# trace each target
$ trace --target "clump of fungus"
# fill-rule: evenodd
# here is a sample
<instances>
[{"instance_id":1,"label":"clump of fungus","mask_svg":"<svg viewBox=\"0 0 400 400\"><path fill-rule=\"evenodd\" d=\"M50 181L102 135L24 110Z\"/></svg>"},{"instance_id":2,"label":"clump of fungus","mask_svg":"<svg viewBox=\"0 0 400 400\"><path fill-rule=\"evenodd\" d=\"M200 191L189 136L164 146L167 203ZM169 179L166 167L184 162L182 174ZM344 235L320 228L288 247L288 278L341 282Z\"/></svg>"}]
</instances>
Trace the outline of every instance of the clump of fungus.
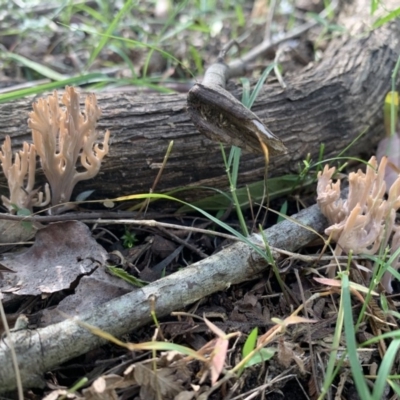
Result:
<instances>
[{"instance_id":1,"label":"clump of fungus","mask_svg":"<svg viewBox=\"0 0 400 400\"><path fill-rule=\"evenodd\" d=\"M396 210L400 208L400 176L395 180L388 192L388 198L384 199L386 184L384 179L387 162L387 158L383 157L378 167L377 159L373 156L369 161L364 174L361 170L349 174L349 190L347 199L340 199L340 179L334 184L331 179L336 169L325 166L323 171L318 174L318 180L317 191L318 195L317 202L322 212L331 224L324 232L336 242L335 255L337 256L351 251L355 254L376 254L381 246L386 247L391 237L391 252L394 253L400 244L400 227L395 224ZM386 272L381 283L387 292L392 293L391 283L392 275ZM328 273L331 278L335 276L335 266L330 265ZM391 265L397 270L400 265L398 258Z\"/></svg>"},{"instance_id":2,"label":"clump of fungus","mask_svg":"<svg viewBox=\"0 0 400 400\"><path fill-rule=\"evenodd\" d=\"M80 110L79 95L73 87L67 87L62 99L65 109L59 107L58 96L56 91L45 99L41 99L33 104L33 111L29 115L28 125L32 130L33 144L23 143L23 150L15 155L14 165L12 163L11 140L7 137L0 152L0 161L10 189L10 199L2 197L3 203L11 212L14 207L32 209L33 206L46 206L50 200L48 185L45 186L45 200L43 200L43 193L33 189L35 180L36 154L38 154L45 175L50 185L52 205L68 202L75 186L79 181L92 178L99 172L102 160L108 152L110 132L106 132L101 147L96 142L98 138L98 133L95 128L101 113L95 95L91 94L86 97L84 114Z\"/></svg>"},{"instance_id":3,"label":"clump of fungus","mask_svg":"<svg viewBox=\"0 0 400 400\"><path fill-rule=\"evenodd\" d=\"M36 162L36 151L34 145L24 142L23 149L16 153L13 161L13 156L11 146L11 139L7 135L4 143L1 147L0 155L0 159L3 171L7 180L10 194L9 199L5 196L1 196L4 206L11 212L23 208L31 210L33 206L40 207L48 205L50 201L50 193L48 184L45 185L45 199L43 199L43 193L37 190L34 190Z\"/></svg>"}]
</instances>

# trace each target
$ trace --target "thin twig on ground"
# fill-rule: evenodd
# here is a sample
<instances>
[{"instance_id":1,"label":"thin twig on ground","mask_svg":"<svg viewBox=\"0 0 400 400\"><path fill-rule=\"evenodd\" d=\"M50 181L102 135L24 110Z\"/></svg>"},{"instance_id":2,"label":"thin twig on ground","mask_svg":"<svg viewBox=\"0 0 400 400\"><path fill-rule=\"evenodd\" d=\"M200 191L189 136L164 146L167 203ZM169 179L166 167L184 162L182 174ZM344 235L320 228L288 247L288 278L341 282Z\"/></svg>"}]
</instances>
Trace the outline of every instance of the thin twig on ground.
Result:
<instances>
[{"instance_id":1,"label":"thin twig on ground","mask_svg":"<svg viewBox=\"0 0 400 400\"><path fill-rule=\"evenodd\" d=\"M155 311L159 319L217 291L223 290L230 285L253 279L268 266L265 260L245 243L239 242L228 247L214 255L140 289L135 289L130 293L100 306L88 315L81 317L83 321L116 336L120 336L148 323L152 320L150 298L156 298ZM10 350L7 344L9 340L13 341L17 355L24 387L36 387L44 385L42 374L59 364L104 344L104 340L94 336L71 320L66 321L36 330L26 330L13 333L0 344L0 391L14 390L15 386L15 378L10 359ZM293 251L302 247L317 237L316 232L322 232L327 222L315 205L293 216L299 223L288 220L282 222L266 230L265 234L270 245L276 247L280 247Z\"/></svg>"}]
</instances>

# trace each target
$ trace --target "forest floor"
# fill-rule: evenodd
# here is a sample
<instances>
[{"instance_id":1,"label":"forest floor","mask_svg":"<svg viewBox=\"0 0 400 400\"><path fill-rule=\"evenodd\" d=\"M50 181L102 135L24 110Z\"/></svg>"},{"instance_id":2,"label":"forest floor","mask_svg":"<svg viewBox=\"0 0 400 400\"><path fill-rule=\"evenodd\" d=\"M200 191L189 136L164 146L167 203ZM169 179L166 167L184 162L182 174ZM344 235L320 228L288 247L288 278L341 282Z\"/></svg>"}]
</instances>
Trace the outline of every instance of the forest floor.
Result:
<instances>
[{"instance_id":1,"label":"forest floor","mask_svg":"<svg viewBox=\"0 0 400 400\"><path fill-rule=\"evenodd\" d=\"M333 263L339 259L328 248L326 238L321 237L248 281L226 287L195 302L179 314L157 319L157 306L152 324L146 324L125 335L122 341L136 344L159 343L159 347L131 351L114 343L104 345L46 371L40 388L24 388L24 398L144 399L308 399L329 398L342 399L374 398L361 393L353 373L357 364L368 387L380 381L382 399L396 398L399 360L388 339L372 340L364 349L352 347L390 331L392 337L398 337L398 303L395 296L377 295L378 283L371 286L371 276L363 273L328 280L324 278L328 261L317 258L328 255ZM303 68L323 59L326 46L332 38L343 34L341 27L335 24L334 13L328 18L320 18L327 3L310 0L235 2L205 0L174 2L168 0L111 2L98 0L67 2L61 6L60 2L20 1L9 2L1 8L0 102L6 94L11 100L30 95L40 96L58 86L62 91L65 81L88 92L107 91L121 93L133 91L168 93L176 91L185 93L204 76L205 71L217 58L224 45L234 38L239 43L228 51L227 58L238 58L264 40L278 40L306 21L315 20L317 24L299 36L274 47L257 59L243 82L256 83L266 68L276 61L278 75L300 74ZM27 251L18 262L31 267L30 272L18 272L11 285L9 272L19 270L15 263L0 262L6 323L0 324L3 335L23 318L28 318L27 328L33 330L61 321L59 310L71 317L114 298L175 273L211 256L231 245L233 241L217 235L226 231L217 221L224 223L240 234L258 233L316 202L316 171L309 171L311 184L261 204L252 202L240 212L233 202L228 207L210 211L214 219L187 209L177 212L177 204L165 202L142 202L141 212L160 222L182 226L181 230L162 225L99 224L87 222L90 234L78 223L43 228L29 244L6 247L6 251ZM45 265L54 263L53 248L74 259L83 253L105 263L95 268L105 286L77 288L83 276L93 279L91 265L85 270L70 268L67 287L60 286L59 277L47 283ZM361 273L377 261L349 259L340 261L345 274L350 264L362 264ZM377 369L386 355L387 380L377 377ZM354 317L356 332L349 332L344 319ZM82 203L76 213L92 212L95 206ZM18 398L16 391L0 395L0 399ZM78 199L96 198L96 193L80 193ZM15 295L22 279L31 283ZM45 258L35 258L44 249L49 250ZM4 229L2 243L7 243L7 233ZM121 202L119 211L129 211ZM42 275L37 269L40 262L44 271ZM63 246L77 238L72 247ZM265 205L279 213L268 212ZM60 307L67 298L70 304ZM394 294L399 286L394 282ZM46 291L37 291L45 285Z\"/></svg>"}]
</instances>

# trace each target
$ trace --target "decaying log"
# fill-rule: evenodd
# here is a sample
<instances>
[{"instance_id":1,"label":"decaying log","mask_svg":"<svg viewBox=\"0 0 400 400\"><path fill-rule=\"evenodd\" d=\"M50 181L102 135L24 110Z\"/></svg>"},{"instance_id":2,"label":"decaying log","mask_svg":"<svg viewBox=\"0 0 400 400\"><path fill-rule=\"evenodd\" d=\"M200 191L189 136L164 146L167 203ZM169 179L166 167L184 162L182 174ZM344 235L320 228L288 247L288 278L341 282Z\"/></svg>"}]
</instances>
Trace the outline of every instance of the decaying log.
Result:
<instances>
[{"instance_id":1,"label":"decaying log","mask_svg":"<svg viewBox=\"0 0 400 400\"><path fill-rule=\"evenodd\" d=\"M349 5L350 9L343 13L338 22L349 29L349 33L331 41L320 63L314 63L299 73L285 78L287 86L285 90L276 82L268 82L252 109L274 133L281 138L289 151L286 155L272 158L269 170L271 176L277 176L298 170L298 166L309 152L314 160L318 158L320 144L325 143L325 158L334 157L365 130L364 136L345 154L354 155L374 153L374 145L383 134L382 107L384 96L390 88L390 77L400 51L400 18L372 32L359 34L367 31L367 27L359 23L362 16L368 14L369 9L362 0ZM186 111L186 94L180 94L114 94L100 93L98 98L103 114L98 127L103 130L110 129L112 136L112 147L96 180L79 184L75 192L96 188L96 198L113 197L131 193L140 193L148 191L156 176L169 142L174 139L174 148L156 191L191 185L205 185L217 188L227 188L228 184L220 151L219 145L202 136L194 127ZM26 122L32 99L0 105L0 140L7 134L12 135L14 148L19 148L22 141L31 139ZM238 184L242 185L264 178L264 157L247 153L243 155ZM186 198L199 196L197 192L189 192ZM5 179L1 173L0 187L5 186ZM240 97L240 90L233 90L235 96Z\"/></svg>"},{"instance_id":2,"label":"decaying log","mask_svg":"<svg viewBox=\"0 0 400 400\"><path fill-rule=\"evenodd\" d=\"M155 311L158 319L217 291L223 290L233 284L256 278L267 266L266 261L245 243L239 242L208 258L157 281L102 305L81 320L116 336L121 336L151 321L151 297L156 298ZM66 320L60 323L36 330L27 330L11 333L11 338L14 344L24 388L40 386L44 384L43 373L60 364L99 346L105 342L79 326L72 320ZM321 233L327 222L320 212L318 206L315 205L293 216L300 224L287 220L270 228L264 232L271 246L293 251L305 245L317 237L310 229ZM15 377L9 345L9 337L0 342L0 393L15 388ZM277 262L280 258L279 254L274 254ZM309 229L302 227L307 225Z\"/></svg>"}]
</instances>

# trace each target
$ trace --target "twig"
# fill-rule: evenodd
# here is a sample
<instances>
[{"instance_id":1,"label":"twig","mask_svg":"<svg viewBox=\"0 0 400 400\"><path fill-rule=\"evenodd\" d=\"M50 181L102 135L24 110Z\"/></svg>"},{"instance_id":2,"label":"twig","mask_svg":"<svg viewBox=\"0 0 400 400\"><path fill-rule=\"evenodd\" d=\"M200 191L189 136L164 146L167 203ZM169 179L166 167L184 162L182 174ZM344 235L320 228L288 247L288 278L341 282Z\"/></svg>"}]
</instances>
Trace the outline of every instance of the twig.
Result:
<instances>
[{"instance_id":1,"label":"twig","mask_svg":"<svg viewBox=\"0 0 400 400\"><path fill-rule=\"evenodd\" d=\"M123 219L100 219L95 221L97 225L98 224L105 224L110 225L114 224L137 225L147 226L154 227L163 227L171 229L176 229L182 231L187 231L192 232L201 233L214 236L222 237L226 239L237 241L240 240L235 236L223 233L200 228L193 227L167 223L159 222L155 220L145 220ZM89 222L95 222L92 220L88 220L82 219L81 221L86 223Z\"/></svg>"},{"instance_id":2,"label":"twig","mask_svg":"<svg viewBox=\"0 0 400 400\"><path fill-rule=\"evenodd\" d=\"M15 384L17 388L18 394L18 400L24 400L23 388L20 371L15 350L14 344L12 340L8 340L9 351L11 356L12 364L10 367L15 374ZM0 291L0 315L3 327L6 335L9 336L11 331L10 331L6 315L4 309L2 301L3 296Z\"/></svg>"},{"instance_id":3,"label":"twig","mask_svg":"<svg viewBox=\"0 0 400 400\"><path fill-rule=\"evenodd\" d=\"M295 38L301 35L319 24L316 18L315 20L305 23L295 28L282 37L273 41L266 40L261 43L255 47L246 54L242 58L235 60L228 64L230 72L230 77L239 76L243 76L246 72L246 67L250 62L255 60L258 57L267 52L274 47L284 42ZM319 18L326 18L328 14L332 12L337 9L339 3L338 0L333 0L331 4L329 9L325 9L319 14Z\"/></svg>"},{"instance_id":4,"label":"twig","mask_svg":"<svg viewBox=\"0 0 400 400\"><path fill-rule=\"evenodd\" d=\"M188 239L184 240L180 238L179 237L163 227L159 226L158 229L163 232L170 237L175 241L182 245L183 245L200 256L203 259L208 257L209 256L200 250L195 246L188 242Z\"/></svg>"},{"instance_id":5,"label":"twig","mask_svg":"<svg viewBox=\"0 0 400 400\"><path fill-rule=\"evenodd\" d=\"M215 255L192 265L142 288L135 290L128 294L104 304L88 314L82 317L83 321L116 336L121 336L152 321L149 298L157 298L155 309L158 318L168 315L175 310L179 310L214 292L223 290L228 286L252 279L267 268L267 262L245 243L239 242L224 249ZM104 343L104 340L94 336L88 331L79 326L72 319L37 330L12 332L0 345L0 392L15 389L15 379L11 361L10 348L5 344L10 340L14 341L24 387L37 387L45 384L42 378L43 373L62 363L99 346ZM319 211L318 207L314 205L292 217L297 219L298 223L288 220L282 222L266 230L265 234L271 246L283 248L294 251L318 237L313 231L322 232L326 224L326 220ZM306 230L302 225L307 226Z\"/></svg>"},{"instance_id":6,"label":"twig","mask_svg":"<svg viewBox=\"0 0 400 400\"><path fill-rule=\"evenodd\" d=\"M0 220L20 221L33 222L40 222L45 223L65 221L78 220L83 220L92 222L95 220L105 218L112 218L116 220L119 218L137 218L140 214L137 212L119 211L115 212L107 211L100 211L98 212L82 212L70 213L59 215L47 215L43 216L39 215L26 216L22 215L15 215L0 213ZM152 218L163 217L165 218L167 215L160 213L154 213L150 214Z\"/></svg>"}]
</instances>

